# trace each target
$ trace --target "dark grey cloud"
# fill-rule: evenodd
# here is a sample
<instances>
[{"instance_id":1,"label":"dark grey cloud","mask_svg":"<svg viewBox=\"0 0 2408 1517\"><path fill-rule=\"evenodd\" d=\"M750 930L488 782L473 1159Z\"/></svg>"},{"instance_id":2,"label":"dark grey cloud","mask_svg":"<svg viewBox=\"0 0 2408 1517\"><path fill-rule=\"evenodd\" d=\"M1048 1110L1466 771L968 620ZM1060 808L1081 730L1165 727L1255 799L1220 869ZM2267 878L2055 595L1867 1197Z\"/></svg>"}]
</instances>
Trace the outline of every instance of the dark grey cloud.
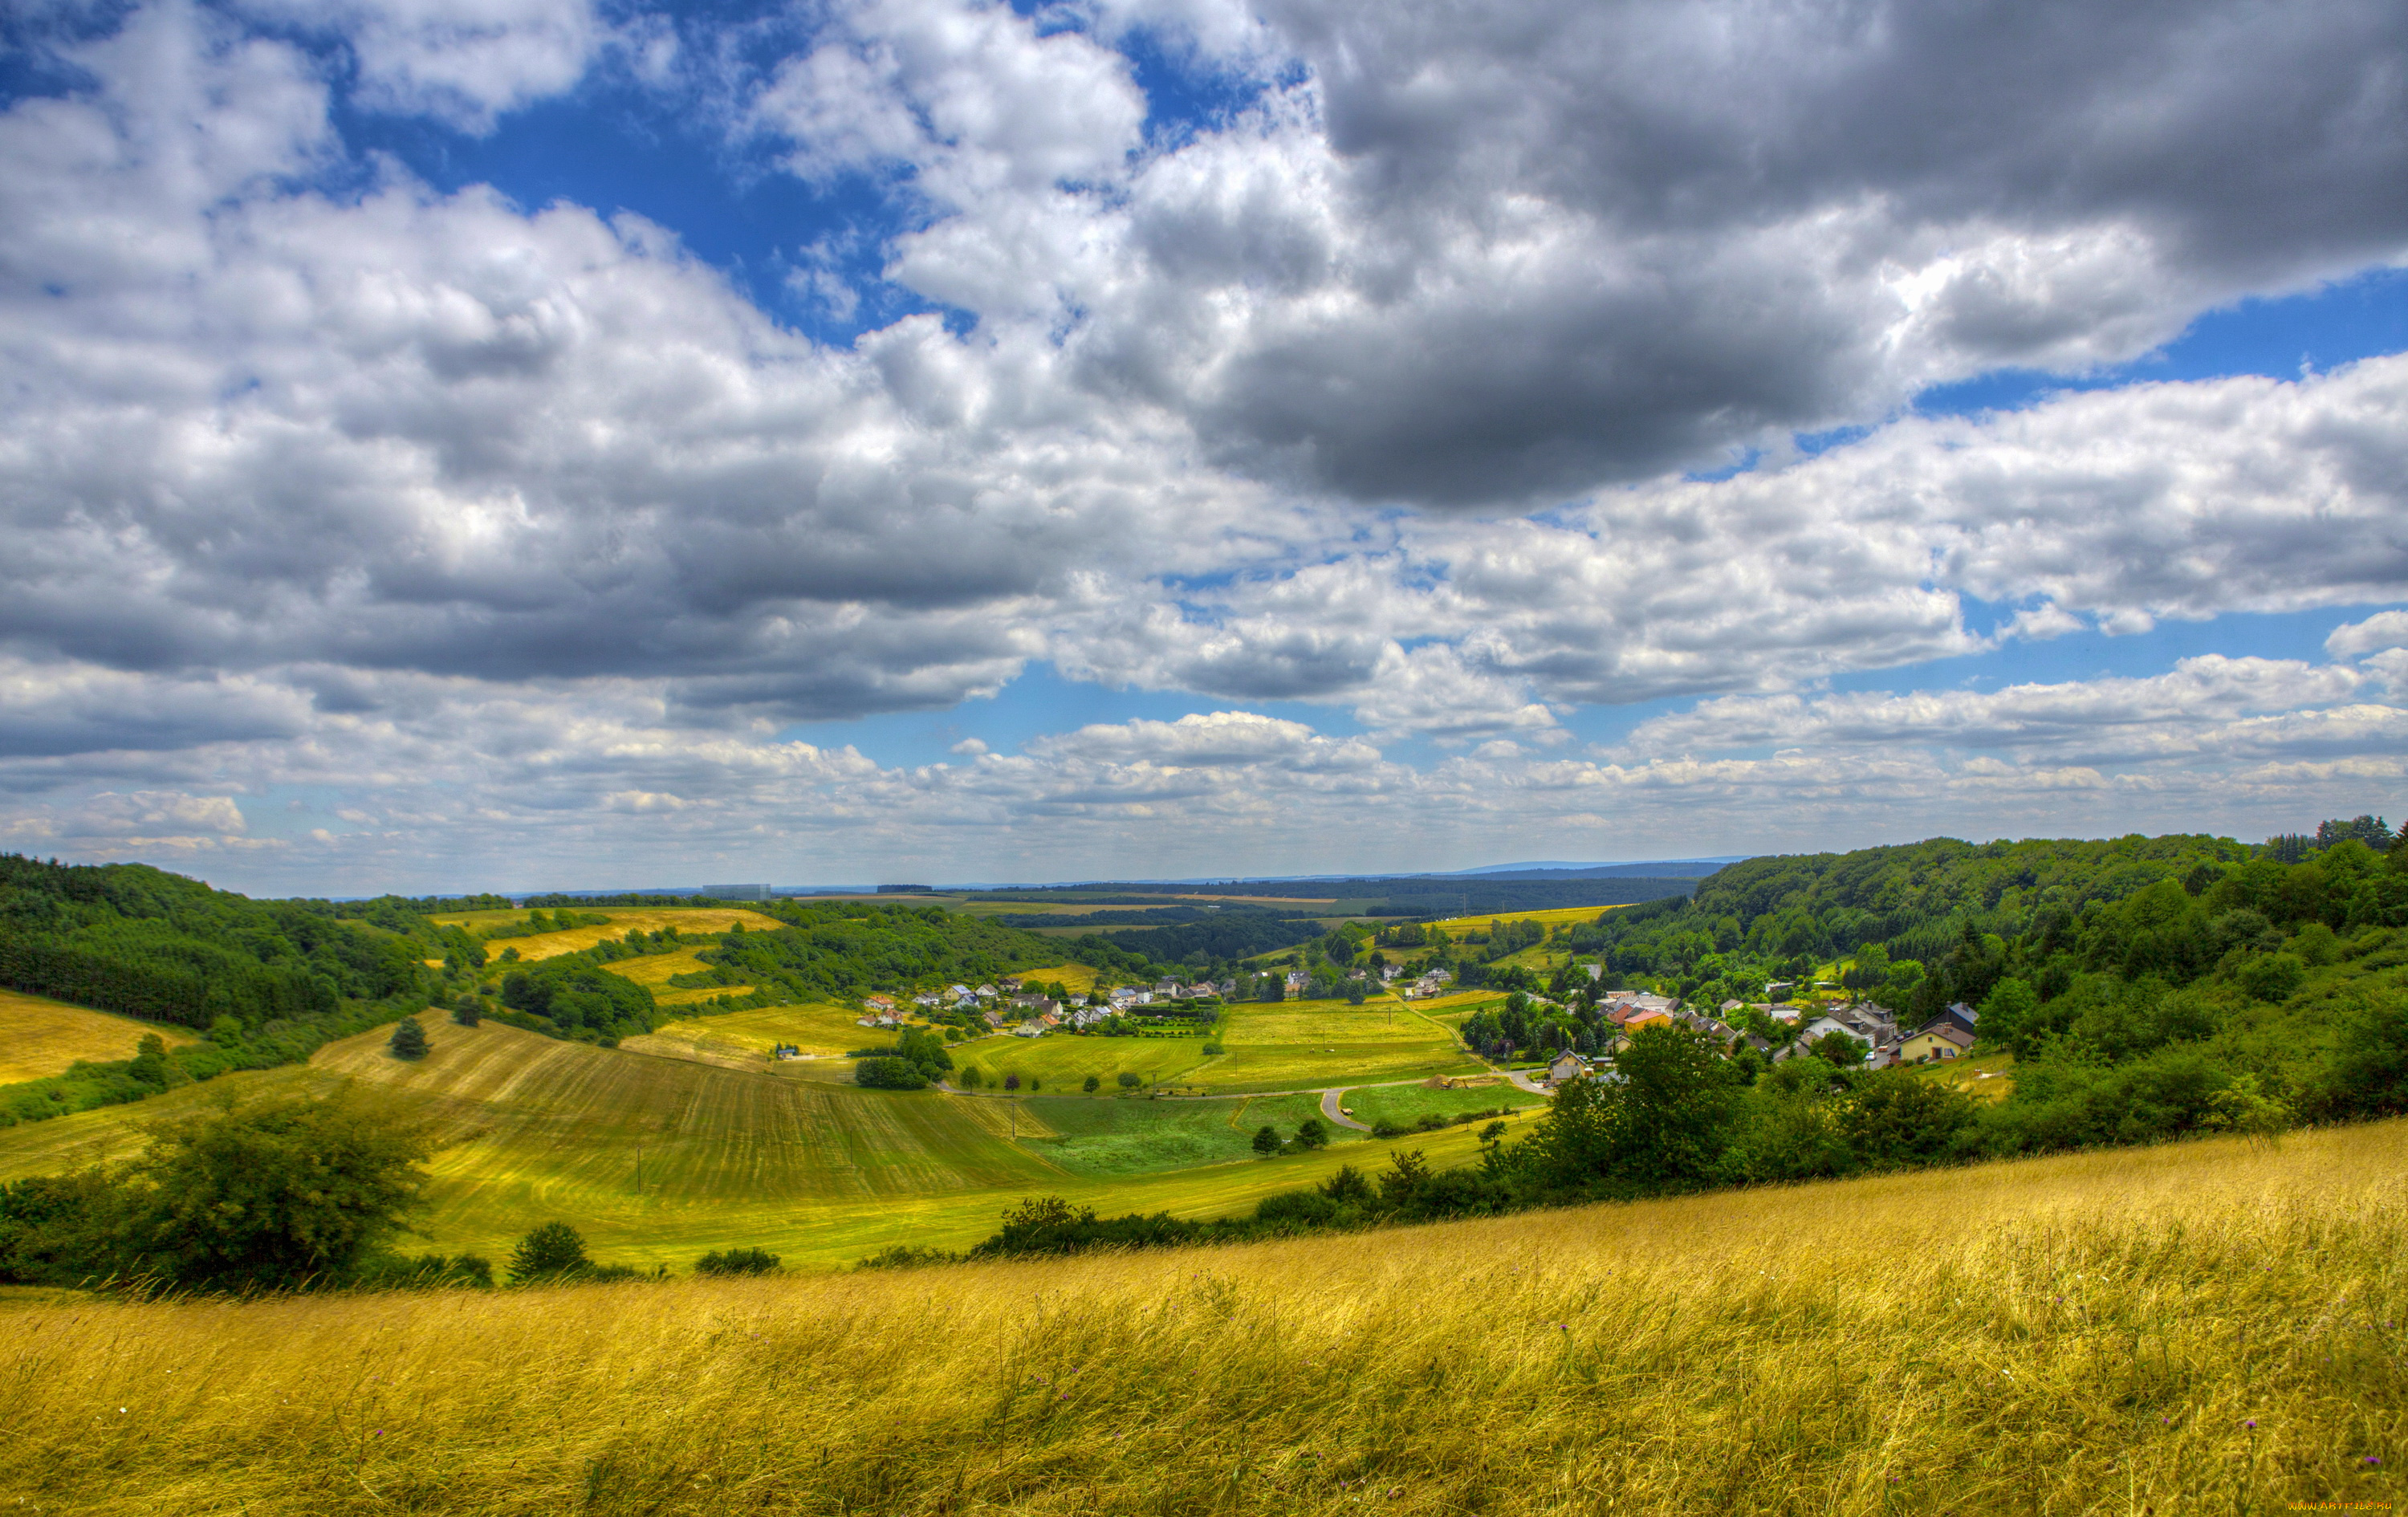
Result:
<instances>
[{"instance_id":1,"label":"dark grey cloud","mask_svg":"<svg viewBox=\"0 0 2408 1517\"><path fill-rule=\"evenodd\" d=\"M1125 329L1099 304L1097 367L1192 414L1225 463L1369 499L1463 506L1524 501L1711 458L1718 449L1880 415L1926 384L2011 365L2072 371L2131 357L2173 336L2200 310L2253 291L2296 286L2408 254L2408 9L2378 0L2271 6L2230 0L2129 4L1586 3L1341 5L1276 0L1261 15L1307 66L1322 159L1294 151L1285 193L1267 193L1262 171L1208 160L1140 177L1131 241L1168 288L1129 304ZM1178 293L1210 290L1210 316L1182 312Z\"/></svg>"}]
</instances>

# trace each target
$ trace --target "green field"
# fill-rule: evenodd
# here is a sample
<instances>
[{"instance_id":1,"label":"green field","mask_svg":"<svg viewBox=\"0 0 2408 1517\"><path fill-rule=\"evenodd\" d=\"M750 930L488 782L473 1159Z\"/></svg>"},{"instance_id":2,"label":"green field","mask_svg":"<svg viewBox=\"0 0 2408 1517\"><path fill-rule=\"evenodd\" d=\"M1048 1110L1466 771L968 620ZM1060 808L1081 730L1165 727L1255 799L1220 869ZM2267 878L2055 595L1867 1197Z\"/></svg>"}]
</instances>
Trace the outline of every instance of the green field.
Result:
<instances>
[{"instance_id":1,"label":"green field","mask_svg":"<svg viewBox=\"0 0 2408 1517\"><path fill-rule=\"evenodd\" d=\"M431 1122L438 1138L421 1246L499 1257L532 1225L559 1219L580 1226L602 1259L685 1267L709 1248L764 1245L803 1267L846 1264L896 1241L959 1248L993 1232L1001 1210L1027 1195L1056 1194L1107 1212L1164 1210L1198 1218L1245 1210L1264 1195L1318 1180L1348 1161L1370 1170L1383 1164L1387 1146L1354 1140L1318 1153L1147 1173L1181 1152L1222 1152L1190 1125L1227 1121L1235 1101L1188 1109L1170 1102L1018 1102L924 1093L882 1093L795 1078L795 1067L742 1069L541 1038L492 1023L473 1029L423 1016L432 1052L416 1065L393 1059L382 1029L328 1045L308 1066L227 1075L142 1102L0 1130L0 1181L132 1157L148 1124L228 1095L295 1090L322 1094L346 1079L390 1094L401 1112ZM1399 1140L1442 1166L1477 1158L1474 1138L1462 1130ZM1099 1108L1084 1125L1051 1126L1051 1108ZM1044 1145L1060 1137L1058 1163Z\"/></svg>"},{"instance_id":2,"label":"green field","mask_svg":"<svg viewBox=\"0 0 2408 1517\"><path fill-rule=\"evenodd\" d=\"M1420 1084L1366 1087L1347 1091L1342 1100L1354 1120L1369 1124L1384 1121L1407 1126L1427 1113L1451 1118L1460 1113L1509 1108L1534 1113L1546 1105L1546 1098L1519 1089L1501 1081L1495 1085L1445 1091Z\"/></svg>"},{"instance_id":3,"label":"green field","mask_svg":"<svg viewBox=\"0 0 2408 1517\"><path fill-rule=\"evenodd\" d=\"M1068 1095L1090 1074L1097 1078L1105 1088L1117 1090L1116 1076L1123 1072L1135 1073L1149 1084L1185 1085L1195 1081L1194 1071L1207 1065L1203 1038L1160 1038L1108 1037L1054 1032L1035 1039L1008 1035L982 1038L953 1050L957 1067L975 1067L995 1085L1007 1074L1039 1079L1044 1091Z\"/></svg>"},{"instance_id":4,"label":"green field","mask_svg":"<svg viewBox=\"0 0 2408 1517\"><path fill-rule=\"evenodd\" d=\"M1074 1174L1096 1178L1154 1173L1211 1164L1258 1161L1249 1146L1257 1128L1268 1123L1287 1138L1303 1121L1320 1112L1316 1095L1295 1095L1247 1099L1190 1100L1127 1098L1029 1099L1019 1103L1025 1110L1047 1123L1055 1136L1028 1142L1027 1147Z\"/></svg>"}]
</instances>

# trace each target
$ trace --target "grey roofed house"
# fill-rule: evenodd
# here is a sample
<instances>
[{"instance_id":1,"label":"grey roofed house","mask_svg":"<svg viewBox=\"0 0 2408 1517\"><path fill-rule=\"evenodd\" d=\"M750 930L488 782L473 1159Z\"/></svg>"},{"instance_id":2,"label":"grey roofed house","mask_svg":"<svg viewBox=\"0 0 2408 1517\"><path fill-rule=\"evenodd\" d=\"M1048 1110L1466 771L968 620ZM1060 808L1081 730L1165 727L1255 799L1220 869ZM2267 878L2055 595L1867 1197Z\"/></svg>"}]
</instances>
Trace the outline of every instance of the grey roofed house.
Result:
<instances>
[{"instance_id":1,"label":"grey roofed house","mask_svg":"<svg viewBox=\"0 0 2408 1517\"><path fill-rule=\"evenodd\" d=\"M1943 1022L1953 1024L1967 1035L1977 1035L1978 1011L1962 1001L1949 1005L1933 1020L1932 1026Z\"/></svg>"}]
</instances>

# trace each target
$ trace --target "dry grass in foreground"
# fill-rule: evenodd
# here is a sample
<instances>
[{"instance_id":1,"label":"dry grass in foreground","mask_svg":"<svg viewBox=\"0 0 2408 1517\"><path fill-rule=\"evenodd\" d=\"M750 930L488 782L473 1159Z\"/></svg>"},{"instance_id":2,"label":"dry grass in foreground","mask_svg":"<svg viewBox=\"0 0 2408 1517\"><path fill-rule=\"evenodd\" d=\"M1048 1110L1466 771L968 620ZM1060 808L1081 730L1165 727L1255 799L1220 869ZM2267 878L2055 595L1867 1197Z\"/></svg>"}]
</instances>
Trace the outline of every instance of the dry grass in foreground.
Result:
<instances>
[{"instance_id":1,"label":"dry grass in foreground","mask_svg":"<svg viewBox=\"0 0 2408 1517\"><path fill-rule=\"evenodd\" d=\"M2275 1150L2223 1142L1229 1249L811 1278L228 1304L34 1306L0 1314L10 1437L0 1448L0 1510L114 1513L960 1512L1124 1513L1549 1512L2271 1512L2297 1500L2397 1501L2407 1396L2407 1123L2298 1136Z\"/></svg>"}]
</instances>

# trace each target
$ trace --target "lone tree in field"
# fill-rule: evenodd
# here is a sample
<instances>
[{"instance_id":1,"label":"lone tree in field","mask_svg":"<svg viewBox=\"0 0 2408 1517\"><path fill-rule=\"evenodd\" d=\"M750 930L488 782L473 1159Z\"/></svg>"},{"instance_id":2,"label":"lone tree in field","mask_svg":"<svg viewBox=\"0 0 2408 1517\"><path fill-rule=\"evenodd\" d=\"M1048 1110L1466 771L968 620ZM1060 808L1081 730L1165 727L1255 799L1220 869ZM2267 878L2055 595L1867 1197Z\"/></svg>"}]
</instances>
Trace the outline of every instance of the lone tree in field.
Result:
<instances>
[{"instance_id":1,"label":"lone tree in field","mask_svg":"<svg viewBox=\"0 0 2408 1517\"><path fill-rule=\"evenodd\" d=\"M1085 1093L1092 1095L1099 1089L1100 1081L1097 1076L1092 1074L1084 1078L1082 1088Z\"/></svg>"},{"instance_id":2,"label":"lone tree in field","mask_svg":"<svg viewBox=\"0 0 2408 1517\"><path fill-rule=\"evenodd\" d=\"M1282 1147L1282 1142L1273 1125L1266 1124L1259 1129L1252 1140L1252 1148L1257 1154L1267 1158L1277 1154Z\"/></svg>"},{"instance_id":3,"label":"lone tree in field","mask_svg":"<svg viewBox=\"0 0 2408 1517\"><path fill-rule=\"evenodd\" d=\"M507 1268L508 1281L516 1285L559 1281L586 1273L593 1267L580 1233L567 1224L555 1222L541 1225L523 1237L514 1249Z\"/></svg>"},{"instance_id":4,"label":"lone tree in field","mask_svg":"<svg viewBox=\"0 0 2408 1517\"><path fill-rule=\"evenodd\" d=\"M423 1027L413 1017L405 1017L396 1026L389 1043L389 1050L396 1057L407 1060L416 1060L423 1057L428 1052L428 1046Z\"/></svg>"},{"instance_id":5,"label":"lone tree in field","mask_svg":"<svg viewBox=\"0 0 2408 1517\"><path fill-rule=\"evenodd\" d=\"M1133 1090L1139 1087L1141 1082L1141 1077L1134 1072L1122 1072L1116 1078L1121 1088L1125 1090Z\"/></svg>"},{"instance_id":6,"label":"lone tree in field","mask_svg":"<svg viewBox=\"0 0 2408 1517\"><path fill-rule=\"evenodd\" d=\"M481 1015L479 1004L472 998L464 994L452 1013L453 1022L463 1026L476 1027L480 1024Z\"/></svg>"},{"instance_id":7,"label":"lone tree in field","mask_svg":"<svg viewBox=\"0 0 2408 1517\"><path fill-rule=\"evenodd\" d=\"M1508 1131L1508 1125L1504 1121L1490 1121L1481 1131L1479 1137L1484 1143L1493 1144L1500 1140Z\"/></svg>"},{"instance_id":8,"label":"lone tree in field","mask_svg":"<svg viewBox=\"0 0 2408 1517\"><path fill-rule=\"evenodd\" d=\"M1329 1139L1328 1127L1319 1117L1312 1117L1305 1120L1299 1126L1296 1140L1298 1146L1310 1150L1317 1150L1326 1146Z\"/></svg>"}]
</instances>

